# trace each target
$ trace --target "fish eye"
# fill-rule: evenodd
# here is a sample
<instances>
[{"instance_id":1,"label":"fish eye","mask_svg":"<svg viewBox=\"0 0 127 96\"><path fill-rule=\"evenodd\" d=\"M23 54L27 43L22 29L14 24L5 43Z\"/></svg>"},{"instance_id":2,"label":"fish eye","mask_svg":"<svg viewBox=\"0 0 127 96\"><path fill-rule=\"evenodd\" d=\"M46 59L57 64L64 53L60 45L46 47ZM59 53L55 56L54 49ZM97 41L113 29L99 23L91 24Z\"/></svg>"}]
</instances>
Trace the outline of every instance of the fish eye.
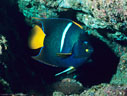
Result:
<instances>
[{"instance_id":1,"label":"fish eye","mask_svg":"<svg viewBox=\"0 0 127 96\"><path fill-rule=\"evenodd\" d=\"M86 52L89 52L89 49L85 49Z\"/></svg>"}]
</instances>

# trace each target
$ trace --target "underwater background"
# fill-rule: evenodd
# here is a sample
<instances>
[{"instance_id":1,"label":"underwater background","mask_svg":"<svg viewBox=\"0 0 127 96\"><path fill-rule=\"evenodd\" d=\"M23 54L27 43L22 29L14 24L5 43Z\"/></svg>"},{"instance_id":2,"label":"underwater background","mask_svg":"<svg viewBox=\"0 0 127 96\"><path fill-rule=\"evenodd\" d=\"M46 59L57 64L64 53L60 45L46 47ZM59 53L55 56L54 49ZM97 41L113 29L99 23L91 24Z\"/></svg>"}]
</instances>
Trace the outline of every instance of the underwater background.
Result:
<instances>
[{"instance_id":1,"label":"underwater background","mask_svg":"<svg viewBox=\"0 0 127 96\"><path fill-rule=\"evenodd\" d=\"M76 96L127 96L127 34L127 0L5 0L0 0L0 62L0 95L15 96ZM27 45L28 34L33 26L34 24L32 17L49 18L63 18L70 19L78 23L83 26L83 30L87 33L89 40L94 50L90 57L90 61L85 63L76 69L76 71L70 74L63 74L59 76L55 77L54 75L64 70L66 68L55 67L49 66L36 61L31 58L31 52Z\"/></svg>"}]
</instances>

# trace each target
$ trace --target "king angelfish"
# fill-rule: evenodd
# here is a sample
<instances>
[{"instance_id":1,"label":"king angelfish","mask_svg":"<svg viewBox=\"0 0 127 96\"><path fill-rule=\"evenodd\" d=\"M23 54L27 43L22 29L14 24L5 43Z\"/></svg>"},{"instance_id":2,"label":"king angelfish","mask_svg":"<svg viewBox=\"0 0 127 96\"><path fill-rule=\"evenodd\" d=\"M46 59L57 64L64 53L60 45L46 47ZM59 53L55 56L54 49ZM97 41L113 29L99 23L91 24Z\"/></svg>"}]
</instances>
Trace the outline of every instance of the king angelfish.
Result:
<instances>
[{"instance_id":1,"label":"king angelfish","mask_svg":"<svg viewBox=\"0 0 127 96\"><path fill-rule=\"evenodd\" d=\"M44 64L47 64L52 66L63 67L67 68L67 69L55 75L56 76L66 72L74 70L75 68L80 66L88 61L88 59L93 51L93 49L89 42L85 31L84 31L82 26L75 22L71 20L67 19L53 18L55 19L48 19L34 18L38 22L32 29L28 39L28 45L30 49L35 50L39 50L39 52L34 56L32 56L32 58Z\"/></svg>"}]
</instances>

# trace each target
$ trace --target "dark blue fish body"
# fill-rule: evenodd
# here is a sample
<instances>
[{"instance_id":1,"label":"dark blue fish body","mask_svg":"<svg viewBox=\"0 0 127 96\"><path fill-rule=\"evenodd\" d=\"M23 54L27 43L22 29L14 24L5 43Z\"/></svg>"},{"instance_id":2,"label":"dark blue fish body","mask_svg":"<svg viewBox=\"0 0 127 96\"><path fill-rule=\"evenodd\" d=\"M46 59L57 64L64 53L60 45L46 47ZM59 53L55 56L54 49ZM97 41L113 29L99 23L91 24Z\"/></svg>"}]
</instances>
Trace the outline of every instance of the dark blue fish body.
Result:
<instances>
[{"instance_id":1,"label":"dark blue fish body","mask_svg":"<svg viewBox=\"0 0 127 96\"><path fill-rule=\"evenodd\" d=\"M54 66L63 67L71 67L69 66L77 67L85 63L88 59L93 51L93 49L89 42L87 36L86 38L86 34L80 26L76 23L70 20L66 19L39 19L39 21L42 25L42 29L46 35L44 41L44 47L41 48L39 53L35 56L33 56L31 57L38 61L43 63L46 64Z\"/></svg>"}]
</instances>

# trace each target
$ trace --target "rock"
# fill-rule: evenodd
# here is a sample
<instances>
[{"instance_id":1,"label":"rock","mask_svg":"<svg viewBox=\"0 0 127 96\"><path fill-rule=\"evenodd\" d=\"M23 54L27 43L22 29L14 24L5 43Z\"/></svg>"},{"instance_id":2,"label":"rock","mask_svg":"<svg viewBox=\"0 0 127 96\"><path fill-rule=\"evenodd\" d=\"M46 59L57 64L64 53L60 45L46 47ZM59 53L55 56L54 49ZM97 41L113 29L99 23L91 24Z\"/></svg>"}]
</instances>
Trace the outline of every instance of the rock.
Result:
<instances>
[{"instance_id":1,"label":"rock","mask_svg":"<svg viewBox=\"0 0 127 96\"><path fill-rule=\"evenodd\" d=\"M53 92L53 96L66 96L61 92Z\"/></svg>"},{"instance_id":2,"label":"rock","mask_svg":"<svg viewBox=\"0 0 127 96\"><path fill-rule=\"evenodd\" d=\"M70 78L64 78L64 79L60 81L55 83L54 85L53 83L53 89L60 92L64 93L65 95L74 94L78 94L82 92L84 88L83 87L83 86L80 82Z\"/></svg>"}]
</instances>

